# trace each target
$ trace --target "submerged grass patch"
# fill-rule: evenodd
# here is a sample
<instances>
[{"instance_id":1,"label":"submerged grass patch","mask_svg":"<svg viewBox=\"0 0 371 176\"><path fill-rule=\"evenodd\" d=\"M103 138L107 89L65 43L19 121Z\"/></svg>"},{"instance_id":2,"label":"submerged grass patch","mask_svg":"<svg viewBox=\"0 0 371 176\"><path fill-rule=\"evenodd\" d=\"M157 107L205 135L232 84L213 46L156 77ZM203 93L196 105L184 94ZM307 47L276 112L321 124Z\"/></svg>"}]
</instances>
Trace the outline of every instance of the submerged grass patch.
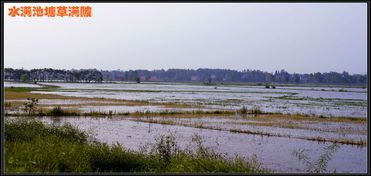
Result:
<instances>
[{"instance_id":1,"label":"submerged grass patch","mask_svg":"<svg viewBox=\"0 0 371 176\"><path fill-rule=\"evenodd\" d=\"M181 103L174 103L170 102L168 103L152 102L141 100L122 100L118 99L98 98L80 97L66 96L51 94L42 94L26 92L18 91L4 91L4 94L5 100L25 100L29 98L45 99L64 100L68 100L91 101L95 101L93 102L87 102L80 105L97 106L117 105L134 106L164 106L170 108L204 108L206 107L196 105L192 105ZM58 106L66 106L62 104L61 104ZM72 106L78 106L76 105L69 105Z\"/></svg>"},{"instance_id":2,"label":"submerged grass patch","mask_svg":"<svg viewBox=\"0 0 371 176\"><path fill-rule=\"evenodd\" d=\"M128 150L117 144L112 146L92 140L88 140L88 135L78 130L70 125L58 126L44 124L40 121L21 119L11 120L7 119L5 125L5 173L22 173L26 172L39 173L72 172L177 172L214 172L227 173L225 172L258 173L266 172L268 171L260 167L259 163L247 162L239 157L232 159L227 159L220 154L210 151L199 142L196 152L175 148L176 144L174 139L168 136L162 136L156 140L157 142L149 152L137 152Z\"/></svg>"},{"instance_id":3,"label":"submerged grass patch","mask_svg":"<svg viewBox=\"0 0 371 176\"><path fill-rule=\"evenodd\" d=\"M254 135L258 135L270 137L270 136L275 137L281 137L301 139L313 141L325 142L329 142L345 144L354 145L362 145L360 146L366 145L366 141L364 140L358 140L338 138L331 138L313 137L293 136L295 135L285 134L273 133L261 131L254 131L243 129L235 129L223 128L215 126L205 125L202 121L191 123L168 119L135 119L133 120L139 122L154 123L168 125L179 125L181 126L197 128L215 130L224 131L228 131L234 133L240 133ZM244 122L240 122L248 125L253 125L274 126L277 124L270 122L264 123ZM304 127L302 128L298 127L294 124L290 124L285 127L290 128L298 128L301 129L318 130L314 128L308 128ZM328 129L330 130L320 130L318 131L337 132L339 131Z\"/></svg>"},{"instance_id":4,"label":"submerged grass patch","mask_svg":"<svg viewBox=\"0 0 371 176\"><path fill-rule=\"evenodd\" d=\"M301 139L309 140L313 141L324 142L329 142L345 144L352 145L365 145L367 144L366 140L361 140L363 139L358 140L348 139L340 139L342 138L338 139L331 138L315 137L298 137Z\"/></svg>"},{"instance_id":5,"label":"submerged grass patch","mask_svg":"<svg viewBox=\"0 0 371 176\"><path fill-rule=\"evenodd\" d=\"M339 105L356 106L366 106L367 104L367 100L359 99L352 99L334 98L321 98L305 97L298 97L290 95L284 95L286 96L272 97L266 97L269 98L273 99L290 100L301 100L319 102L330 102L334 104L335 105ZM305 105L313 105L311 104L302 104ZM315 105L317 105L316 103Z\"/></svg>"}]
</instances>

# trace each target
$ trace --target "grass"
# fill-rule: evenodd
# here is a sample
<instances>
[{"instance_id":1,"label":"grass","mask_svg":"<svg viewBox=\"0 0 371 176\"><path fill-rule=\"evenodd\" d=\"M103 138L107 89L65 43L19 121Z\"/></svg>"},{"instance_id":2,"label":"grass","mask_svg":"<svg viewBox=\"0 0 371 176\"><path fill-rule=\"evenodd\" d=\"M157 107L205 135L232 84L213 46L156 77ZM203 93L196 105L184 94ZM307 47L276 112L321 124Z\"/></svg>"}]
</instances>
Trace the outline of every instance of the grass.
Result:
<instances>
[{"instance_id":1,"label":"grass","mask_svg":"<svg viewBox=\"0 0 371 176\"><path fill-rule=\"evenodd\" d=\"M114 115L123 116L158 116L179 115L232 115L236 113L235 111L231 110L224 110L202 111L170 111L166 110L162 111L147 111L125 112L114 112L110 111L108 112L94 111L86 112L82 112L78 110L72 110L74 111L64 109L60 106L55 106L54 108L50 110L46 109L41 109L39 108L36 113L18 113L20 112L14 113L6 113L6 115L19 116L105 116L109 115L110 116Z\"/></svg>"},{"instance_id":2,"label":"grass","mask_svg":"<svg viewBox=\"0 0 371 176\"><path fill-rule=\"evenodd\" d=\"M272 121L252 122L243 122L227 121L222 123L225 124L243 125L254 126L259 126L276 127L280 128L299 129L311 131L315 131L330 132L338 133L357 134L366 135L368 131L364 130L355 128L353 129L333 128L324 128L320 126L315 125L309 126L311 127L304 125L300 121L298 122L293 122L292 120L284 121L280 121L272 120ZM316 121L312 121L310 122L305 123L307 124L321 124L320 122ZM338 124L338 126L342 126L342 124ZM350 122L346 122L344 123L348 123Z\"/></svg>"},{"instance_id":3,"label":"grass","mask_svg":"<svg viewBox=\"0 0 371 176\"><path fill-rule=\"evenodd\" d=\"M340 139L342 138L338 139L329 138L317 137L301 137L301 139L309 140L314 141L323 142L327 142L338 143L350 145L365 145L368 143L364 140L359 139L361 140L346 139Z\"/></svg>"},{"instance_id":4,"label":"grass","mask_svg":"<svg viewBox=\"0 0 371 176\"><path fill-rule=\"evenodd\" d=\"M220 131L224 129L218 127L212 126L206 126L201 122L196 122L191 124L177 121L170 120L166 120L148 119L136 119L133 121L141 122L152 123L168 125L179 125L187 127L201 128L202 129L216 130Z\"/></svg>"},{"instance_id":5,"label":"grass","mask_svg":"<svg viewBox=\"0 0 371 176\"><path fill-rule=\"evenodd\" d=\"M6 92L28 92L36 90L35 88L31 88L17 87L5 87L4 90Z\"/></svg>"},{"instance_id":6,"label":"grass","mask_svg":"<svg viewBox=\"0 0 371 176\"><path fill-rule=\"evenodd\" d=\"M306 96L307 97L300 97L290 96L284 95L286 96L274 97L268 97L274 99L291 100L304 100L308 101L325 102L331 102L335 104L333 105L339 105L356 106L365 106L367 105L367 101L366 100L358 99L352 99L334 98L314 98Z\"/></svg>"},{"instance_id":7,"label":"grass","mask_svg":"<svg viewBox=\"0 0 371 176\"><path fill-rule=\"evenodd\" d=\"M64 100L71 100L88 101L92 101L80 104L79 105L95 106L99 106L106 105L104 106L113 105L138 106L164 106L170 108L206 108L202 106L191 105L182 103L171 103L173 102L165 103L152 102L137 100L122 100L118 99L100 98L78 97L49 94L44 94L32 93L24 91L6 91L5 89L4 94L5 100L22 100L30 98L45 99L50 99L57 100L55 99ZM62 104L61 104L58 106L66 106ZM77 106L75 105L68 105L71 106ZM100 102L95 102L98 101Z\"/></svg>"},{"instance_id":8,"label":"grass","mask_svg":"<svg viewBox=\"0 0 371 176\"><path fill-rule=\"evenodd\" d=\"M227 159L220 154L210 151L199 142L196 153L186 149L182 150L176 147L175 139L168 136L164 136L157 138L157 142L149 152L136 152L128 150L118 144L111 146L95 141L89 141L86 133L80 131L68 124L63 126L46 125L41 122L33 120L21 119L12 120L6 119L5 126L5 173L25 173L25 172L38 173L75 172L173 172L191 172L224 173L228 172L257 173L267 172L259 164L252 162L247 162L239 157L232 159Z\"/></svg>"},{"instance_id":9,"label":"grass","mask_svg":"<svg viewBox=\"0 0 371 176\"><path fill-rule=\"evenodd\" d=\"M367 144L365 140L361 140L343 139L339 138L339 139L332 138L314 137L298 137L290 135L286 135L273 133L269 133L257 131L243 130L235 129L231 129L228 131L235 133L242 133L256 135L268 136L283 137L294 138L308 140L312 141L325 142L339 143L343 144L352 145L359 145L363 146Z\"/></svg>"},{"instance_id":10,"label":"grass","mask_svg":"<svg viewBox=\"0 0 371 176\"><path fill-rule=\"evenodd\" d=\"M283 137L291 137L290 135L286 135L271 133L269 133L258 131L243 130L237 129L230 129L229 131L233 133L241 133L248 134L257 135L268 136Z\"/></svg>"}]
</instances>

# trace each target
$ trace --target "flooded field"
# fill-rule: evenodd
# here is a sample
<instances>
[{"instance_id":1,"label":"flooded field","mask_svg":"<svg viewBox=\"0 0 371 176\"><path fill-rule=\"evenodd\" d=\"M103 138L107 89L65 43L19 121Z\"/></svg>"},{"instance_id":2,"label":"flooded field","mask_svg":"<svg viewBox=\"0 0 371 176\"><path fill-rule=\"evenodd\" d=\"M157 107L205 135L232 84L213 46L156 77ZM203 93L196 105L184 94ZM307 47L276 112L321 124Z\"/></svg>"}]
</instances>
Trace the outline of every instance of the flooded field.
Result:
<instances>
[{"instance_id":1,"label":"flooded field","mask_svg":"<svg viewBox=\"0 0 371 176\"><path fill-rule=\"evenodd\" d=\"M190 144L192 136L196 134L202 136L206 145L230 157L237 155L248 158L256 157L262 166L276 172L308 172L306 164L298 159L293 153L303 150L313 164L325 153L325 148L333 145L337 147L327 165L327 172L348 173L362 173L367 172L367 94L366 89L360 88L334 87L299 87L290 86L273 88L268 89L263 86L227 85L208 86L204 85L169 83L143 83L139 84L127 83L95 84L69 83L42 83L42 86L59 86L48 89L35 89L25 93L9 93L5 95L6 111L11 118L17 118L13 114L22 113L22 104L27 101L26 97L39 97L38 108L42 111L50 111L57 106L70 111L80 114L86 113L99 114L98 116L80 115L76 116L52 116L44 115L36 118L47 123L59 124L70 123L85 131L95 135L98 140L112 145L118 142L127 148L138 151L144 146L154 144L156 136L163 135L174 135L182 148ZM34 85L11 83L6 82L4 87L34 87ZM246 113L241 107L246 107Z\"/></svg>"},{"instance_id":2,"label":"flooded field","mask_svg":"<svg viewBox=\"0 0 371 176\"><path fill-rule=\"evenodd\" d=\"M300 114L322 116L340 117L341 116L363 118L367 117L367 94L366 89L360 88L300 87L278 87L274 89L268 89L263 86L211 86L178 84L152 84L148 83L136 84L90 84L68 83L47 83L47 84L60 86L60 88L54 91L37 91L37 93L54 94L67 96L88 97L99 97L114 99L137 100L144 100L152 102L160 102L183 103L194 105L202 105L210 108L225 109L238 109L245 105L248 109L257 108L265 112L292 114ZM125 108L119 109L115 108L116 111L130 111Z\"/></svg>"}]
</instances>

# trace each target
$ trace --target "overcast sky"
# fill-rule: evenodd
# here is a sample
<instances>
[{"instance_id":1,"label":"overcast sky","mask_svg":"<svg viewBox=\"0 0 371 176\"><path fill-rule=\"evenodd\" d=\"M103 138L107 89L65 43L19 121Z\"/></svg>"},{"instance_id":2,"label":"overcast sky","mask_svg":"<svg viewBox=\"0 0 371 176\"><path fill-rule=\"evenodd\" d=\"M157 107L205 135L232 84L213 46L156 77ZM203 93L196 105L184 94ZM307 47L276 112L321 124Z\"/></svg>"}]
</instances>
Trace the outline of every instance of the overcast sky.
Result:
<instances>
[{"instance_id":1,"label":"overcast sky","mask_svg":"<svg viewBox=\"0 0 371 176\"><path fill-rule=\"evenodd\" d=\"M339 72L346 71L353 73L367 73L367 3L205 3L99 3L70 4L54 3L5 3L4 30L4 67L32 69L33 68L50 68L67 69L94 68L107 70L154 69L184 68L188 69L207 68L216 68L242 70L247 69L257 69L270 72L283 69L291 73L306 73L335 71ZM92 6L92 18L46 17L8 17L9 8L14 6L18 7L27 5L34 6Z\"/></svg>"}]
</instances>

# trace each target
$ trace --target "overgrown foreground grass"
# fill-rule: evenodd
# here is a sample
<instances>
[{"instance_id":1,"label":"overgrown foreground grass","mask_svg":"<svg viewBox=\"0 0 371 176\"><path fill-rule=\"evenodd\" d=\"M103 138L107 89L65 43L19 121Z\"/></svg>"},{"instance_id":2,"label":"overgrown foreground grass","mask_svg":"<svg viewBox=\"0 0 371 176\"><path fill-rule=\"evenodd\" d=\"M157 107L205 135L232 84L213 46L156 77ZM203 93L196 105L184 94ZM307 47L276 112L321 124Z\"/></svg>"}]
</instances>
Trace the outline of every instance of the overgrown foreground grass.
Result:
<instances>
[{"instance_id":1,"label":"overgrown foreground grass","mask_svg":"<svg viewBox=\"0 0 371 176\"><path fill-rule=\"evenodd\" d=\"M9 173L28 172L40 173L44 172L48 173L59 172L234 172L257 173L266 172L267 170L261 168L259 163L255 161L247 162L237 156L235 159L228 159L219 154L209 150L203 146L200 140L196 140L197 146L196 150L192 151L188 149L180 150L177 146L174 137L170 136L162 136L157 139L157 143L147 152L138 152L127 150L118 144L112 146L92 140L86 133L82 132L68 124L61 126L48 125L36 120L22 119L10 120L6 118L5 127L5 172Z\"/></svg>"}]
</instances>

